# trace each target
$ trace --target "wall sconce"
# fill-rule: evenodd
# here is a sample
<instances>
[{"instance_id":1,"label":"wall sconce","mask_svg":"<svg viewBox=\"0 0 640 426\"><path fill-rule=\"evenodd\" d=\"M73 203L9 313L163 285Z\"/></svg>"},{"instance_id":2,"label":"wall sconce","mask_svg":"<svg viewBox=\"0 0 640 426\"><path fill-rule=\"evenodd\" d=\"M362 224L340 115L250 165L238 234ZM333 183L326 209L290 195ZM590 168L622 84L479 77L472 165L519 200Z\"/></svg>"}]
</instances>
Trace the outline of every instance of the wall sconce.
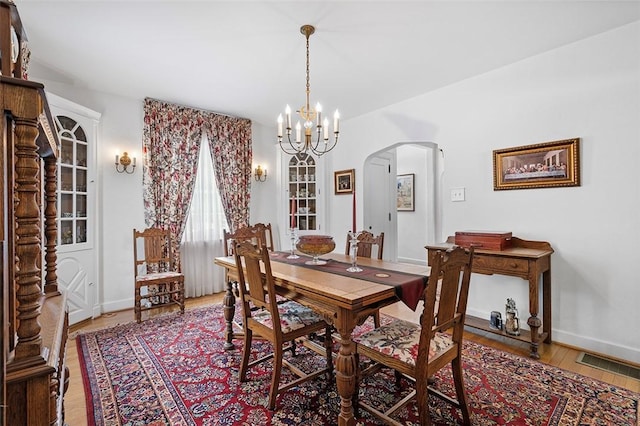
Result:
<instances>
[{"instance_id":1,"label":"wall sconce","mask_svg":"<svg viewBox=\"0 0 640 426\"><path fill-rule=\"evenodd\" d=\"M259 164L255 170L254 177L256 181L262 182L266 181L267 175L267 169L262 169L262 168Z\"/></svg>"},{"instance_id":2,"label":"wall sconce","mask_svg":"<svg viewBox=\"0 0 640 426\"><path fill-rule=\"evenodd\" d=\"M132 161L127 152L123 152L122 157L116 154L115 159L115 167L118 173L126 172L128 174L133 174L135 170L136 164L136 159L134 156ZM128 167L131 166L131 168Z\"/></svg>"}]
</instances>

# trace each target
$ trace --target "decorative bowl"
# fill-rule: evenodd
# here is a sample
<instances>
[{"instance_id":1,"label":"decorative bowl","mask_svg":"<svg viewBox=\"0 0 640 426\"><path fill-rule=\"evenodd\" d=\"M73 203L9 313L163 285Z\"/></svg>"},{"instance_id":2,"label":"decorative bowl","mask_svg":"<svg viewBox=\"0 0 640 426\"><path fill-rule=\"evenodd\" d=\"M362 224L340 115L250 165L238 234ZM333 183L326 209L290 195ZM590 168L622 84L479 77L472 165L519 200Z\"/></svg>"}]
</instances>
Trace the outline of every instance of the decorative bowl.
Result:
<instances>
[{"instance_id":1,"label":"decorative bowl","mask_svg":"<svg viewBox=\"0 0 640 426\"><path fill-rule=\"evenodd\" d=\"M298 241L295 247L302 253L312 256L314 259L304 263L311 265L325 265L327 261L319 260L318 257L331 252L335 249L335 244L333 237L325 235L303 235L298 237Z\"/></svg>"}]
</instances>

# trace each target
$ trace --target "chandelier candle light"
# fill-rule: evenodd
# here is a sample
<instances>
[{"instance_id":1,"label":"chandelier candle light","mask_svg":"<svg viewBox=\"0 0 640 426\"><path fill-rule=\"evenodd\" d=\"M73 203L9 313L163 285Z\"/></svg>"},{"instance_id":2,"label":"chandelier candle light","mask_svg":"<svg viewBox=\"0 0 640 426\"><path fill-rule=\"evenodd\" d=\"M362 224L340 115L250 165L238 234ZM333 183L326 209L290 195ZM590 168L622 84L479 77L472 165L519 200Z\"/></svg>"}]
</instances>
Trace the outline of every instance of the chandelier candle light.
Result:
<instances>
[{"instance_id":1,"label":"chandelier candle light","mask_svg":"<svg viewBox=\"0 0 640 426\"><path fill-rule=\"evenodd\" d=\"M326 117L322 121L322 107L318 102L314 109L310 105L309 51L309 36L315 32L315 28L311 25L304 25L300 28L300 32L306 37L306 103L297 112L303 121L303 125L298 121L295 128L295 143L291 138L292 127L291 122L291 108L287 105L285 111L285 118L280 114L277 120L277 137L279 145L284 152L290 155L311 151L315 155L320 156L332 150L337 144L339 133L339 112L336 110L333 117L333 131L334 137L332 142L329 142L329 123ZM286 120L286 141L283 145L283 126ZM304 141L302 137L302 129L304 126ZM314 138L313 131L314 126L316 135ZM319 142L323 140L322 144Z\"/></svg>"}]
</instances>

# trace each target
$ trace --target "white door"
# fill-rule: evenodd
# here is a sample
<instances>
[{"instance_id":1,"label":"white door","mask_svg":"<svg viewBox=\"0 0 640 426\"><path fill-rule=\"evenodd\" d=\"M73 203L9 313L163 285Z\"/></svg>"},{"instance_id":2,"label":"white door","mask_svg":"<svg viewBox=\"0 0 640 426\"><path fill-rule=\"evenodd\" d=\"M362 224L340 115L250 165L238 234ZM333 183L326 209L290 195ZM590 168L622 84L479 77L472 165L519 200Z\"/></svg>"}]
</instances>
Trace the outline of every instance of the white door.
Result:
<instances>
[{"instance_id":1,"label":"white door","mask_svg":"<svg viewBox=\"0 0 640 426\"><path fill-rule=\"evenodd\" d=\"M96 230L98 221L96 205L98 186L96 180L96 150L98 121L100 114L52 95L48 96L61 146L58 162L58 218L57 273L59 290L66 292L70 324L74 324L83 320L99 315L97 295L98 291L98 252L96 238Z\"/></svg>"},{"instance_id":2,"label":"white door","mask_svg":"<svg viewBox=\"0 0 640 426\"><path fill-rule=\"evenodd\" d=\"M392 175L392 163L393 155L390 153L380 153L379 156L373 157L368 159L364 169L364 192L367 204L364 213L365 229L377 235L381 232L385 232L384 255L384 259L395 260L396 247L389 239L395 239L395 222L396 218L395 207L395 199L393 196L395 193L394 180L395 173Z\"/></svg>"}]
</instances>

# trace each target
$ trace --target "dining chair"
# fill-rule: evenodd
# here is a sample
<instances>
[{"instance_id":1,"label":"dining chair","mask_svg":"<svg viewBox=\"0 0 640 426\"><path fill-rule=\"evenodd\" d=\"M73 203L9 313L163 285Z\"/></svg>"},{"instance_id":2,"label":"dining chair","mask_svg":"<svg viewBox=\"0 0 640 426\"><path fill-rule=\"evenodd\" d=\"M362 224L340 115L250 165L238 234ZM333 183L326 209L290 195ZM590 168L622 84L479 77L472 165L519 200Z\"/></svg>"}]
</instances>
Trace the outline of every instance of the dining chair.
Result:
<instances>
[{"instance_id":1,"label":"dining chair","mask_svg":"<svg viewBox=\"0 0 640 426\"><path fill-rule=\"evenodd\" d=\"M324 330L324 336L330 336L330 326L320 316L298 302L288 300L277 304L275 283L272 273L268 250L263 246L255 245L248 241L242 242L233 241L233 251L238 272L244 327L244 342L239 377L240 382L246 381L248 369L273 358L272 377L267 408L275 410L277 395L304 382L325 374L333 379L332 338L324 339L326 366L310 373L306 373L291 363L283 356L285 352L295 340ZM252 350L253 336L268 340L272 344L273 352L256 360L249 362ZM280 380L283 365L287 367L298 377L290 382L281 385Z\"/></svg>"},{"instance_id":2,"label":"dining chair","mask_svg":"<svg viewBox=\"0 0 640 426\"><path fill-rule=\"evenodd\" d=\"M266 240L266 231L267 227L263 224L252 225L239 227L234 233L223 229L223 239L224 251L226 256L233 256L233 242L241 242L248 241L255 245L264 245ZM225 269L225 280L227 287L228 295L224 298L235 296L236 298L240 297L239 287L237 282L230 280ZM231 335L231 339L238 339L244 337L244 331L236 332L232 330L227 330ZM231 318L232 324L243 331L243 323L235 318ZM225 301L225 306L234 302ZM224 314L226 319L227 313ZM228 293L233 292L233 295ZM239 302L236 300L236 304Z\"/></svg>"},{"instance_id":3,"label":"dining chair","mask_svg":"<svg viewBox=\"0 0 640 426\"><path fill-rule=\"evenodd\" d=\"M383 256L384 240L384 232L382 232L377 236L370 232L363 229L358 235L358 241L356 255L358 257L372 258L373 247L376 246L377 250L377 259L382 260ZM380 326L380 315L379 310L375 310L371 315L374 320L374 325L376 328ZM350 256L350 236L348 232L347 235L345 251L345 255Z\"/></svg>"},{"instance_id":4,"label":"dining chair","mask_svg":"<svg viewBox=\"0 0 640 426\"><path fill-rule=\"evenodd\" d=\"M134 274L134 309L136 321L140 324L142 311L173 304L179 305L181 313L184 313L184 275L178 271L174 271L173 264L175 260L172 255L170 231L157 228L148 228L142 231L133 230ZM142 295L142 288L146 288L146 294Z\"/></svg>"},{"instance_id":5,"label":"dining chair","mask_svg":"<svg viewBox=\"0 0 640 426\"><path fill-rule=\"evenodd\" d=\"M473 247L467 249L456 247L447 251L438 251L434 257L428 282L424 295L424 310L421 316L420 324L397 319L388 324L354 338L357 360L363 355L374 362L366 369L362 369L357 361L357 380L362 381L365 377L378 371L385 366L395 370L398 387L401 375L411 378L416 388L409 396L383 413L359 398L357 388L354 397L354 407L363 408L389 425L402 425L391 416L415 397L421 425L430 425L431 421L428 409L428 398L431 394L441 398L461 410L464 425L470 425L470 413L464 387L461 355L465 316L473 255ZM456 393L455 399L436 389L432 378L436 372L450 364Z\"/></svg>"},{"instance_id":6,"label":"dining chair","mask_svg":"<svg viewBox=\"0 0 640 426\"><path fill-rule=\"evenodd\" d=\"M382 260L383 256L384 240L384 232L381 232L378 236L374 236L374 234L368 231L361 231L358 236L358 242L356 256L361 257L372 258L372 254L374 246L377 246L377 259ZM348 232L347 235L345 251L345 255L350 255L350 237Z\"/></svg>"}]
</instances>

